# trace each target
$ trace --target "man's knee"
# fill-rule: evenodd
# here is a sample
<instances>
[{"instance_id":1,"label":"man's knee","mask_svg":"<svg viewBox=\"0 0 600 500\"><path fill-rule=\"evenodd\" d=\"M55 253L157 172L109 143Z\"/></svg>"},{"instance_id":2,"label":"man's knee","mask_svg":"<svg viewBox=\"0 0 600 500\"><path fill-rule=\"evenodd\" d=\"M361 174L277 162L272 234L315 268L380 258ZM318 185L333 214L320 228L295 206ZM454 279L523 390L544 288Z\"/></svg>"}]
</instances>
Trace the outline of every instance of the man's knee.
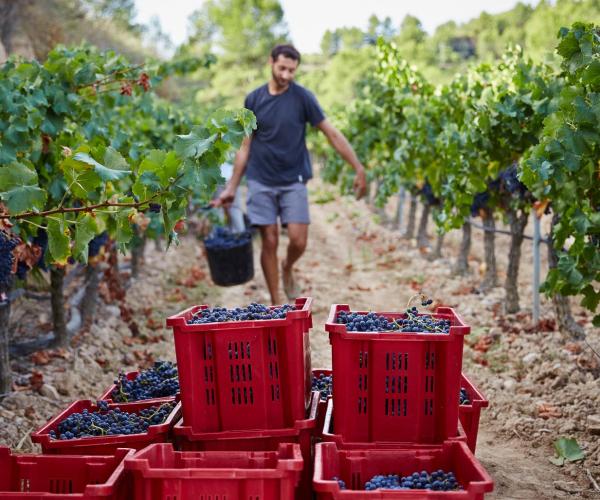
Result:
<instances>
[{"instance_id":1,"label":"man's knee","mask_svg":"<svg viewBox=\"0 0 600 500\"><path fill-rule=\"evenodd\" d=\"M304 235L294 235L289 237L289 245L295 252L301 253L305 251L307 244L307 237Z\"/></svg>"},{"instance_id":2,"label":"man's knee","mask_svg":"<svg viewBox=\"0 0 600 500\"><path fill-rule=\"evenodd\" d=\"M263 251L270 252L276 252L278 245L278 235L276 229L275 231L268 229L264 229L261 234L262 242L262 247Z\"/></svg>"}]
</instances>

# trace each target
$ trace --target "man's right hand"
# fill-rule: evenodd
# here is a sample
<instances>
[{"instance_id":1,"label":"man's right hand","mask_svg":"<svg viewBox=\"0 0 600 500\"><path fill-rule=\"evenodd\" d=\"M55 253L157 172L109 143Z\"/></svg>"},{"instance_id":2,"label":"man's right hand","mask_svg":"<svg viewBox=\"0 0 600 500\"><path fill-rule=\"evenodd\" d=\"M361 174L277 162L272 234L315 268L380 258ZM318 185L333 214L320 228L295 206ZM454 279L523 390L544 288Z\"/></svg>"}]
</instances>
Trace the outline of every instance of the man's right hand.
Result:
<instances>
[{"instance_id":1,"label":"man's right hand","mask_svg":"<svg viewBox=\"0 0 600 500\"><path fill-rule=\"evenodd\" d=\"M210 202L210 205L214 207L220 207L229 208L232 204L235 198L236 190L229 186L226 186L219 196Z\"/></svg>"}]
</instances>

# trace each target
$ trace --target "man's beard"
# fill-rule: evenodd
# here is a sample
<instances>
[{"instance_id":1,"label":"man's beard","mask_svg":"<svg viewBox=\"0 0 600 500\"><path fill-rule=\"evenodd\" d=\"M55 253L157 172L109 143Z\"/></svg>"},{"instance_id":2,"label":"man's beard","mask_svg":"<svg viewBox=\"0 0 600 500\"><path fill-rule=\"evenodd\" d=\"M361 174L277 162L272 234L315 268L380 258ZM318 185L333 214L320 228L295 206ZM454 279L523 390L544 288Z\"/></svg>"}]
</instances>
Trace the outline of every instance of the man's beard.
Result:
<instances>
[{"instance_id":1,"label":"man's beard","mask_svg":"<svg viewBox=\"0 0 600 500\"><path fill-rule=\"evenodd\" d=\"M273 80L277 83L278 86L282 88L286 88L289 84L291 82L280 79L276 76L274 71L272 69L272 76Z\"/></svg>"}]
</instances>

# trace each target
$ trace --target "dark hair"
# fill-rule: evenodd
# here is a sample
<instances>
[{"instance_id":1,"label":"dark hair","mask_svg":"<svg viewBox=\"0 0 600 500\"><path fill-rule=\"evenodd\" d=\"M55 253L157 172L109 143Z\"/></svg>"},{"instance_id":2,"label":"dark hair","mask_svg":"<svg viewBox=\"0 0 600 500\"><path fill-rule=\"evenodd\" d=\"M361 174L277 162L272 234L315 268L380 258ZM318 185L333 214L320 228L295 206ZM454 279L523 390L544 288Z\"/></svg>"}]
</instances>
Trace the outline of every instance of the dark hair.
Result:
<instances>
[{"instance_id":1,"label":"dark hair","mask_svg":"<svg viewBox=\"0 0 600 500\"><path fill-rule=\"evenodd\" d=\"M286 44L280 45L275 46L271 52L272 61L276 61L279 55L290 58L297 61L299 64L301 60L301 56L298 50L292 45Z\"/></svg>"}]
</instances>

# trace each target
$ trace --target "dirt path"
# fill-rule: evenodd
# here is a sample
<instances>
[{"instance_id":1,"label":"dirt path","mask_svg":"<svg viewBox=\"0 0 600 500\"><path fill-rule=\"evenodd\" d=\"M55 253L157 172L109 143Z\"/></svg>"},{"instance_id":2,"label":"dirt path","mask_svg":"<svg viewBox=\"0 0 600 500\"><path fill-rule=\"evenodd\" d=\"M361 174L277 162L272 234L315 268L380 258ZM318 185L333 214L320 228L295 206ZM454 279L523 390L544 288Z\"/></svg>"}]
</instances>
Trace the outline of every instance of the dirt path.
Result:
<instances>
[{"instance_id":1,"label":"dirt path","mask_svg":"<svg viewBox=\"0 0 600 500\"><path fill-rule=\"evenodd\" d=\"M599 363L583 343L567 342L554 330L548 302L542 300L544 326L541 330L528 328L529 291L531 251L525 243L520 286L524 314L505 317L501 314L502 288L484 294L475 293L480 277L482 255L481 234L475 231L470 278L453 277L448 257L429 263L414 247L414 243L400 239L397 232L383 228L364 203L337 197L327 204L312 204L312 221L308 250L297 266L297 275L303 294L314 297L314 328L311 333L312 367L331 367L330 345L323 327L332 303L349 303L353 309L401 310L415 290L422 290L438 303L454 306L472 328L464 354L464 369L491 400L490 408L483 412L477 455L496 481L495 499L546 499L567 497L596 498L586 471L600 481L600 442L588 427L587 417L600 414ZM74 399L98 397L119 370L130 370L158 359L175 359L171 332L164 327L164 318L194 303L229 306L269 300L259 264L259 242L255 242L256 279L245 285L223 289L211 285L198 242L187 236L179 248L164 253L148 247L143 275L130 288L127 299L142 335L136 340L114 305L101 305L96 323L67 350L12 361L18 390L0 402L0 443L25 451L35 449L27 434ZM575 437L587 456L584 461L559 468L551 464L552 442L560 436ZM38 303L19 303L14 306L13 323L25 319L38 328L48 327L47 305ZM508 241L500 236L496 242L500 275L506 268ZM443 253L454 258L461 234L449 234ZM313 180L310 199L329 199L323 192L332 190ZM41 376L46 387L33 391L29 382L33 373ZM600 349L600 336L589 328L588 342ZM589 318L580 310L575 318L588 326ZM281 257L287 240L281 238Z\"/></svg>"}]
</instances>

